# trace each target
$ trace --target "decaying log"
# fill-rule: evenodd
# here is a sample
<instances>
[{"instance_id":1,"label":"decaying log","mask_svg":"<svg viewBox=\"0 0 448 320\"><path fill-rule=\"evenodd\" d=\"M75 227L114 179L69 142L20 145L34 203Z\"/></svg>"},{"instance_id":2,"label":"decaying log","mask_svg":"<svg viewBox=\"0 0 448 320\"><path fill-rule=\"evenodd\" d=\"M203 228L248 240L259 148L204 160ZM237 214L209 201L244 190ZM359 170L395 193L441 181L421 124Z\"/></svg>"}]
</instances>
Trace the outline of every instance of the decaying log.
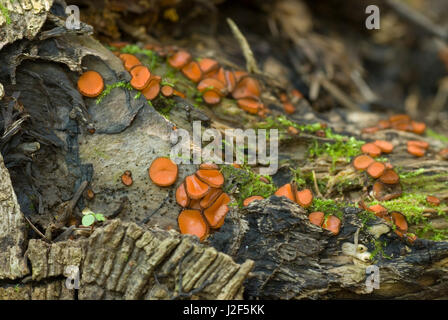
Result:
<instances>
[{"instance_id":1,"label":"decaying log","mask_svg":"<svg viewBox=\"0 0 448 320\"><path fill-rule=\"evenodd\" d=\"M14 279L21 278L29 272L24 256L24 252L26 247L26 223L19 206L16 195L11 184L10 175L3 162L3 158L0 153L0 249L0 280L7 279Z\"/></svg>"},{"instance_id":2,"label":"decaying log","mask_svg":"<svg viewBox=\"0 0 448 320\"><path fill-rule=\"evenodd\" d=\"M240 218L247 220L248 227L241 228L239 223L226 222L225 228L232 229L228 238L216 238L211 242L216 248L232 255L238 261L252 258L255 262L253 274L245 283L245 293L248 297L266 299L315 299L346 298L364 296L371 298L401 298L416 295L421 299L447 296L446 290L436 291L439 286L445 287L448 280L448 242L438 242L418 239L411 245L400 239L389 226L376 217L364 224L359 214L361 210L349 207L344 209L344 217L340 234L335 235L310 223L304 209L289 200L273 196L268 199L251 203ZM366 267L373 264L378 266L380 274L380 288L370 293L366 284ZM358 244L367 247L366 253L359 255L347 251L345 243L356 243L355 234L359 228ZM385 242L384 256L377 257L372 262L362 258L370 255L375 250L375 241ZM236 246L229 247L230 238L240 239Z\"/></svg>"}]
</instances>

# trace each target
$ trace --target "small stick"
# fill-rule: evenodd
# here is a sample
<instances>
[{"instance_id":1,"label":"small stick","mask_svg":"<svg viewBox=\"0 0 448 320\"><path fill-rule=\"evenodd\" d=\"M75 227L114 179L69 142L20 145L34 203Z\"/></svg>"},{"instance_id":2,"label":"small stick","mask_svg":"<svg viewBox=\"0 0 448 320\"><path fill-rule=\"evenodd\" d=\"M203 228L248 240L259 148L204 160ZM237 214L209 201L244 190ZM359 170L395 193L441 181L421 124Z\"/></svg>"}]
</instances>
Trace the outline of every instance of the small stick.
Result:
<instances>
[{"instance_id":1,"label":"small stick","mask_svg":"<svg viewBox=\"0 0 448 320\"><path fill-rule=\"evenodd\" d=\"M317 182L316 175L314 170L312 170L312 174L313 178L314 186L316 190L316 192L320 198L324 198L323 197L319 189Z\"/></svg>"},{"instance_id":2,"label":"small stick","mask_svg":"<svg viewBox=\"0 0 448 320\"><path fill-rule=\"evenodd\" d=\"M431 35L441 39L446 42L448 39L448 32L444 29L438 25L432 22L429 18L418 12L414 10L403 2L396 0L386 0L386 3L400 16L406 20L419 27Z\"/></svg>"},{"instance_id":3,"label":"small stick","mask_svg":"<svg viewBox=\"0 0 448 320\"><path fill-rule=\"evenodd\" d=\"M246 67L248 72L252 73L261 74L261 72L257 65L254 55L246 39L233 20L229 18L227 18L227 22L234 36L239 43L241 49L242 49L246 62Z\"/></svg>"},{"instance_id":4,"label":"small stick","mask_svg":"<svg viewBox=\"0 0 448 320\"><path fill-rule=\"evenodd\" d=\"M22 213L23 216L32 229L43 239L48 242L51 243L51 242L43 233L38 230L36 226L34 226L34 224L25 216L26 215Z\"/></svg>"}]
</instances>

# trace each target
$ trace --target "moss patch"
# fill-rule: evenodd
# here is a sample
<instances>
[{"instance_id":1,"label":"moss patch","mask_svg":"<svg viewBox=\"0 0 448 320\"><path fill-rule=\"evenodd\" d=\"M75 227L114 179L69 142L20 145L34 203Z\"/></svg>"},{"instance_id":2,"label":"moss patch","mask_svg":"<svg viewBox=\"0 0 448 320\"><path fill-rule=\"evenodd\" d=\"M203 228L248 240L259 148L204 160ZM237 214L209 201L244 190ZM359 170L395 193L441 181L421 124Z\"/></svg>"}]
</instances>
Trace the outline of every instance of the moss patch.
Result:
<instances>
[{"instance_id":1,"label":"moss patch","mask_svg":"<svg viewBox=\"0 0 448 320\"><path fill-rule=\"evenodd\" d=\"M243 165L241 170L230 165L225 165L220 169L225 178L226 183L223 188L224 192L233 194L237 200L238 206L242 207L245 199L251 196L258 195L268 199L276 190L276 186L274 185L270 176L263 176L255 173L247 166ZM269 183L266 183L260 180L261 177L268 179Z\"/></svg>"}]
</instances>

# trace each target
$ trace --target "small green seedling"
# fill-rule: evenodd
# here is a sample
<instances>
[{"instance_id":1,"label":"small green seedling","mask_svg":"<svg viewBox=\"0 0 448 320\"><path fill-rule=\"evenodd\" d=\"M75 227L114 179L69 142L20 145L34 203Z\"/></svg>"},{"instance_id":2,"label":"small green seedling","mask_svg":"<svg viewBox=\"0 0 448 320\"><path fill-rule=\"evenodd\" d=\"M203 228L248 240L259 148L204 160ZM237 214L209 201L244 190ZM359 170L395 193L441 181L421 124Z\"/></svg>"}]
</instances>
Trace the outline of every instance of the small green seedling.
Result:
<instances>
[{"instance_id":1,"label":"small green seedling","mask_svg":"<svg viewBox=\"0 0 448 320\"><path fill-rule=\"evenodd\" d=\"M106 219L103 214L99 213L95 213L88 208L85 208L82 212L83 216L82 221L82 225L85 226L89 226L93 225L96 221L105 221Z\"/></svg>"}]
</instances>

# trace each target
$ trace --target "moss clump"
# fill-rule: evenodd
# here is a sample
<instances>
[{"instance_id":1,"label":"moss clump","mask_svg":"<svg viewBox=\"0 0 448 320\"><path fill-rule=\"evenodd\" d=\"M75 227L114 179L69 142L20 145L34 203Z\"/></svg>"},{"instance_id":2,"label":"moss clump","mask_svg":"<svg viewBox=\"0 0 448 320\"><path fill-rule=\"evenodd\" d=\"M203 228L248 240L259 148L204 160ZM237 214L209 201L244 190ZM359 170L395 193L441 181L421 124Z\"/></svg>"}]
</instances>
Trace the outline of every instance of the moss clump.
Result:
<instances>
[{"instance_id":1,"label":"moss clump","mask_svg":"<svg viewBox=\"0 0 448 320\"><path fill-rule=\"evenodd\" d=\"M426 131L426 135L429 137L436 139L444 143L448 143L448 137L444 135L440 134L436 132L431 129L428 128Z\"/></svg>"},{"instance_id":2,"label":"moss clump","mask_svg":"<svg viewBox=\"0 0 448 320\"><path fill-rule=\"evenodd\" d=\"M425 174L424 169L420 169L413 172L405 173L400 174L401 181L403 188L409 192L422 193L426 193L439 192L448 188L448 173L429 174Z\"/></svg>"},{"instance_id":3,"label":"moss clump","mask_svg":"<svg viewBox=\"0 0 448 320\"><path fill-rule=\"evenodd\" d=\"M365 142L354 138L332 133L330 129L326 129L326 136L331 139L336 141L332 143L327 142L325 143L319 143L316 139L310 148L309 147L308 153L310 157L318 157L323 155L327 155L331 158L332 162L332 170L334 170L336 162L341 160L349 163L351 158L360 154L361 154L361 147Z\"/></svg>"},{"instance_id":4,"label":"moss clump","mask_svg":"<svg viewBox=\"0 0 448 320\"><path fill-rule=\"evenodd\" d=\"M370 259L371 258L375 263L378 259L377 258L379 257L389 259L391 259L391 257L386 254L385 254L384 250L386 246L387 245L385 241L375 240L373 241L374 249L371 253Z\"/></svg>"},{"instance_id":5,"label":"moss clump","mask_svg":"<svg viewBox=\"0 0 448 320\"><path fill-rule=\"evenodd\" d=\"M0 5L0 13L5 17L6 23L7 25L11 24L11 20L8 9L1 4Z\"/></svg>"},{"instance_id":6,"label":"moss clump","mask_svg":"<svg viewBox=\"0 0 448 320\"><path fill-rule=\"evenodd\" d=\"M152 70L156 67L162 62L162 60L154 51L147 49L140 48L140 47L134 44L129 44L120 49L120 53L137 54L144 55L146 59L145 60L144 62L148 64L150 70Z\"/></svg>"},{"instance_id":7,"label":"moss clump","mask_svg":"<svg viewBox=\"0 0 448 320\"><path fill-rule=\"evenodd\" d=\"M223 189L225 193L234 193L239 206L242 207L245 199L251 196L258 195L268 199L276 190L276 186L274 185L270 176L264 176L254 173L247 165L243 165L241 170L230 165L224 165L221 169L222 174L224 175L226 183ZM269 181L269 183L265 183L259 179L263 177Z\"/></svg>"},{"instance_id":8,"label":"moss clump","mask_svg":"<svg viewBox=\"0 0 448 320\"><path fill-rule=\"evenodd\" d=\"M309 212L314 212L319 211L324 213L326 217L330 215L334 215L338 217L338 218L342 220L343 218L343 214L342 209L343 207L352 206L349 204L345 204L336 202L335 200L329 199L324 199L314 198L311 207L309 208Z\"/></svg>"},{"instance_id":9,"label":"moss clump","mask_svg":"<svg viewBox=\"0 0 448 320\"><path fill-rule=\"evenodd\" d=\"M407 221L414 224L420 223L426 221L426 219L423 215L424 211L429 208L437 210L438 215L445 215L444 209L447 209L447 205L443 204L437 206L432 206L427 203L426 199L426 195L417 193L403 193L401 197L392 200L380 202L381 201L373 201L367 204L370 205L380 204L388 210L389 212L394 211L398 211L402 213L406 216Z\"/></svg>"},{"instance_id":10,"label":"moss clump","mask_svg":"<svg viewBox=\"0 0 448 320\"><path fill-rule=\"evenodd\" d=\"M133 88L130 84L130 83L125 81L121 81L111 84L107 84L106 87L100 95L96 100L96 104L100 104L102 101L113 89L118 88L123 88L129 90L133 90Z\"/></svg>"}]
</instances>

